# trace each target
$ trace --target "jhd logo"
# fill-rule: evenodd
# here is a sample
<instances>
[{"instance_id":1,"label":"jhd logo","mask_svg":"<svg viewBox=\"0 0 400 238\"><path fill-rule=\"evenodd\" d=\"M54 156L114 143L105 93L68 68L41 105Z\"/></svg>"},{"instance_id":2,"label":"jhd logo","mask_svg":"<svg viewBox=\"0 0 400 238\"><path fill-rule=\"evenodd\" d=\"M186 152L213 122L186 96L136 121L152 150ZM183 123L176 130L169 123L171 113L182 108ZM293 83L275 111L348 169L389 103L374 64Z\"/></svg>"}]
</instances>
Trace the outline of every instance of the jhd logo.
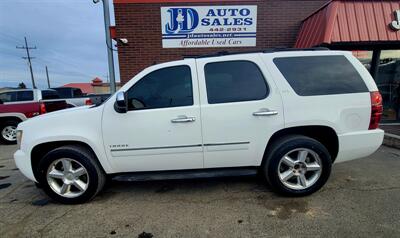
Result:
<instances>
[{"instance_id":1,"label":"jhd logo","mask_svg":"<svg viewBox=\"0 0 400 238\"><path fill-rule=\"evenodd\" d=\"M184 34L192 32L198 25L199 21L199 17L197 12L195 9L191 8L171 8L166 12L168 12L170 16L169 21L165 26L165 32L168 34Z\"/></svg>"}]
</instances>

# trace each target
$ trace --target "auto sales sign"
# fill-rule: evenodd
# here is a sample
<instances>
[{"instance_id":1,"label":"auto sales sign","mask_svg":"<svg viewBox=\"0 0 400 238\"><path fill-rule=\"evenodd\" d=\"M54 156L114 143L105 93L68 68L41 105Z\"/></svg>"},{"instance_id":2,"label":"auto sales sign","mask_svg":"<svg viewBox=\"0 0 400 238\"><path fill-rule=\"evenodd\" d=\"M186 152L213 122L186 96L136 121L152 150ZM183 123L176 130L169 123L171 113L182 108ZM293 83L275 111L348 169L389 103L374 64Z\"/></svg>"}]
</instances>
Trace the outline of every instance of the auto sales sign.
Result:
<instances>
[{"instance_id":1,"label":"auto sales sign","mask_svg":"<svg viewBox=\"0 0 400 238\"><path fill-rule=\"evenodd\" d=\"M179 7L175 6L167 7L161 7L162 39L163 48L178 48L201 47L233 47L256 46L257 12L257 5L238 5L236 6L201 6Z\"/></svg>"}]
</instances>

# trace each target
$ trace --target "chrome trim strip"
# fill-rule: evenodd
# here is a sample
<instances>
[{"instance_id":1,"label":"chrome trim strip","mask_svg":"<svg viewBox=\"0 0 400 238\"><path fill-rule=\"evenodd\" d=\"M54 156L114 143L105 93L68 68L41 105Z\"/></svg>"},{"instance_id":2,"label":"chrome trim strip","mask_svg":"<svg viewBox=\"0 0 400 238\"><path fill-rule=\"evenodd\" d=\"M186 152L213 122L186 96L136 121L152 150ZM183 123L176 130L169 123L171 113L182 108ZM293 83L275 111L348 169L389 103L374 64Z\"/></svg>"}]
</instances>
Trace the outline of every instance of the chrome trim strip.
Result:
<instances>
[{"instance_id":1,"label":"chrome trim strip","mask_svg":"<svg viewBox=\"0 0 400 238\"><path fill-rule=\"evenodd\" d=\"M204 146L216 146L231 145L239 145L246 144L250 144L250 142L233 142L229 143L214 143L204 144Z\"/></svg>"},{"instance_id":2,"label":"chrome trim strip","mask_svg":"<svg viewBox=\"0 0 400 238\"><path fill-rule=\"evenodd\" d=\"M195 145L191 145L173 146L155 147L149 147L139 148L135 148L117 149L111 149L111 152L120 151L130 151L145 150L162 149L169 149L180 148L197 147L201 147L202 145L203 144L199 144Z\"/></svg>"},{"instance_id":3,"label":"chrome trim strip","mask_svg":"<svg viewBox=\"0 0 400 238\"><path fill-rule=\"evenodd\" d=\"M237 145L250 144L250 142L231 142L229 143L211 143L202 145L202 144L191 145L173 146L154 147L133 148L115 149L111 149L111 152L122 151L129 151L146 150L165 149L185 148L192 147L211 146L216 146L233 145Z\"/></svg>"}]
</instances>

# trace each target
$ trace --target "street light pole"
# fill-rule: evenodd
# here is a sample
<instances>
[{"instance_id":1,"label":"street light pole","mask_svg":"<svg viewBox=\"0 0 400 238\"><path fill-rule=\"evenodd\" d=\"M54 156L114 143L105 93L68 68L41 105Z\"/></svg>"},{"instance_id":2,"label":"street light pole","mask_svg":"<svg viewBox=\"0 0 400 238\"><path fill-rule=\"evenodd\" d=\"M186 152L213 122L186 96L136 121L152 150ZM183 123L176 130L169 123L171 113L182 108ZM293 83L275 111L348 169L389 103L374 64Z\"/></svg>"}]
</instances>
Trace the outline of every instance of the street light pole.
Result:
<instances>
[{"instance_id":1,"label":"street light pole","mask_svg":"<svg viewBox=\"0 0 400 238\"><path fill-rule=\"evenodd\" d=\"M104 21L106 37L106 41L108 56L109 75L110 77L110 93L113 94L116 92L115 74L114 69L113 51L112 46L112 41L110 33L110 19L109 4L109 0L102 0L103 4L104 17ZM96 3L100 0L93 0L94 3Z\"/></svg>"}]
</instances>

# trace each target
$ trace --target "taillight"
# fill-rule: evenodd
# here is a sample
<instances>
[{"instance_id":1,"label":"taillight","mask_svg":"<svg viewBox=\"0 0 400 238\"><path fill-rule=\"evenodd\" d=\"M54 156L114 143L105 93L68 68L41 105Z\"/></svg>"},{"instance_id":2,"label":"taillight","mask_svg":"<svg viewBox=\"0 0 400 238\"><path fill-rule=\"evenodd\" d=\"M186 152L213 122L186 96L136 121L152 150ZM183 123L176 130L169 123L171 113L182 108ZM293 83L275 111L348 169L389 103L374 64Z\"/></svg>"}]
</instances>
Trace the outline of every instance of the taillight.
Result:
<instances>
[{"instance_id":1,"label":"taillight","mask_svg":"<svg viewBox=\"0 0 400 238\"><path fill-rule=\"evenodd\" d=\"M93 103L91 99L87 99L85 102L85 105L92 105Z\"/></svg>"},{"instance_id":2,"label":"taillight","mask_svg":"<svg viewBox=\"0 0 400 238\"><path fill-rule=\"evenodd\" d=\"M40 111L39 109L40 114L44 114L48 111L46 111L46 107L44 103L40 103Z\"/></svg>"},{"instance_id":3,"label":"taillight","mask_svg":"<svg viewBox=\"0 0 400 238\"><path fill-rule=\"evenodd\" d=\"M376 129L377 129L382 116L383 111L382 98L381 94L377 91L370 93L371 101L371 115L369 127L369 130Z\"/></svg>"}]
</instances>

